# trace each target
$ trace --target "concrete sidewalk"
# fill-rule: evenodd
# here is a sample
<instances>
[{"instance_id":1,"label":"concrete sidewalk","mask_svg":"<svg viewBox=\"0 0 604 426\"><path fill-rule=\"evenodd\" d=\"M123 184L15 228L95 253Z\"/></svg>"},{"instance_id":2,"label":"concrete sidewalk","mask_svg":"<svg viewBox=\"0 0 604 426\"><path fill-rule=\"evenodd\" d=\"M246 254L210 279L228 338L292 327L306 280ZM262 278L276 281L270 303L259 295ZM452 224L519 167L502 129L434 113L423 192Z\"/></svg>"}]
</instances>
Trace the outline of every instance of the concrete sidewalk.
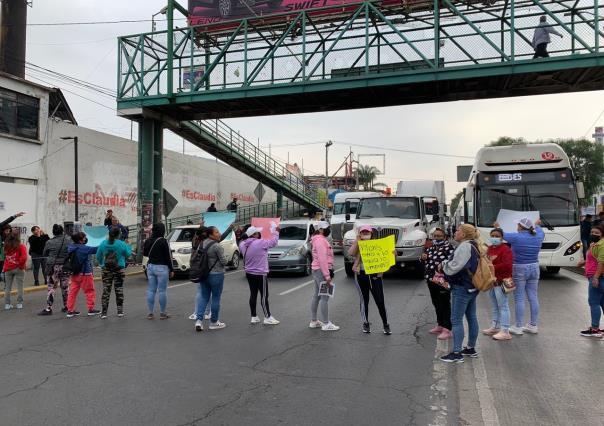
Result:
<instances>
[{"instance_id":1,"label":"concrete sidewalk","mask_svg":"<svg viewBox=\"0 0 604 426\"><path fill-rule=\"evenodd\" d=\"M43 291L47 291L47 286L44 282L43 276L40 272L40 286L34 286L34 282L33 273L31 269L25 270L24 289L25 294L34 292ZM144 273L142 265L130 265L125 270L125 275L128 276L143 274ZM94 273L94 282L101 282L101 268L95 267L93 271ZM0 289L3 289L0 292L0 297L4 297L4 285L3 281L0 285ZM16 295L17 293L16 289L12 288L11 295Z\"/></svg>"}]
</instances>

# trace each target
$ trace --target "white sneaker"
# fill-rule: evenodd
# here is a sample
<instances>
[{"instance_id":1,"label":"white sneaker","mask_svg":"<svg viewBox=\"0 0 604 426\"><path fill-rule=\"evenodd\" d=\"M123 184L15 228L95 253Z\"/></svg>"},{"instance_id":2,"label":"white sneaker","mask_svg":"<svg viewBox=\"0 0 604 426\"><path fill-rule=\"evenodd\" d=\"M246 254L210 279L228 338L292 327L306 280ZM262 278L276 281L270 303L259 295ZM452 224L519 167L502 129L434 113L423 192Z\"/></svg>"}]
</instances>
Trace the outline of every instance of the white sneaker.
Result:
<instances>
[{"instance_id":1,"label":"white sneaker","mask_svg":"<svg viewBox=\"0 0 604 426\"><path fill-rule=\"evenodd\" d=\"M253 317L251 317L251 324L256 324L261 322L259 317L257 316Z\"/></svg>"},{"instance_id":2,"label":"white sneaker","mask_svg":"<svg viewBox=\"0 0 604 426\"><path fill-rule=\"evenodd\" d=\"M318 328L322 328L324 325L321 321L315 320L317 321L311 321L309 325L309 328L314 329Z\"/></svg>"},{"instance_id":3,"label":"white sneaker","mask_svg":"<svg viewBox=\"0 0 604 426\"><path fill-rule=\"evenodd\" d=\"M211 318L211 314L205 314L204 317L205 320L210 320Z\"/></svg>"},{"instance_id":4,"label":"white sneaker","mask_svg":"<svg viewBox=\"0 0 604 426\"><path fill-rule=\"evenodd\" d=\"M272 316L269 317L264 319L263 323L266 325L276 325L280 323L281 322L277 320Z\"/></svg>"},{"instance_id":5,"label":"white sneaker","mask_svg":"<svg viewBox=\"0 0 604 426\"><path fill-rule=\"evenodd\" d=\"M222 322L218 321L215 323L210 323L209 328L211 330L221 329L226 327L226 324Z\"/></svg>"},{"instance_id":6,"label":"white sneaker","mask_svg":"<svg viewBox=\"0 0 604 426\"><path fill-rule=\"evenodd\" d=\"M9 304L5 304L5 310L9 310L13 309L13 305Z\"/></svg>"},{"instance_id":7,"label":"white sneaker","mask_svg":"<svg viewBox=\"0 0 604 426\"><path fill-rule=\"evenodd\" d=\"M522 328L523 331L532 334L537 334L538 332L538 326L535 326L528 324L526 326Z\"/></svg>"},{"instance_id":8,"label":"white sneaker","mask_svg":"<svg viewBox=\"0 0 604 426\"><path fill-rule=\"evenodd\" d=\"M17 309L21 309L23 308L23 304L22 303L18 303L16 307Z\"/></svg>"},{"instance_id":9,"label":"white sneaker","mask_svg":"<svg viewBox=\"0 0 604 426\"><path fill-rule=\"evenodd\" d=\"M203 322L201 320L197 320L195 324L195 329L198 333L199 332L203 331Z\"/></svg>"},{"instance_id":10,"label":"white sneaker","mask_svg":"<svg viewBox=\"0 0 604 426\"><path fill-rule=\"evenodd\" d=\"M337 331L341 328L331 322L328 323L323 325L321 329L323 331Z\"/></svg>"},{"instance_id":11,"label":"white sneaker","mask_svg":"<svg viewBox=\"0 0 604 426\"><path fill-rule=\"evenodd\" d=\"M517 335L523 335L524 333L522 328L514 326L512 326L509 328L509 332L512 334Z\"/></svg>"},{"instance_id":12,"label":"white sneaker","mask_svg":"<svg viewBox=\"0 0 604 426\"><path fill-rule=\"evenodd\" d=\"M196 313L194 313L192 314L188 317L190 320L196 320L197 318L197 317Z\"/></svg>"}]
</instances>

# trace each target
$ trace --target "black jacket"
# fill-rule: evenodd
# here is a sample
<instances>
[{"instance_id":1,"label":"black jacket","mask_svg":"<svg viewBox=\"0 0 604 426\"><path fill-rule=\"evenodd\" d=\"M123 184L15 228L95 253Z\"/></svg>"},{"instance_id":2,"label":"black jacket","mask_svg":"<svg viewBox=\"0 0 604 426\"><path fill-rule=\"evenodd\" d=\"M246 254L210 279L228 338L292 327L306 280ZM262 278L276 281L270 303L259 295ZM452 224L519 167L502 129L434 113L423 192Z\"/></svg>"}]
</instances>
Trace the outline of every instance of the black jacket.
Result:
<instances>
[{"instance_id":1,"label":"black jacket","mask_svg":"<svg viewBox=\"0 0 604 426\"><path fill-rule=\"evenodd\" d=\"M143 246L143 256L148 257L148 264L161 265L167 265L172 273L173 269L172 258L170 248L167 240L163 237L154 237L146 240Z\"/></svg>"}]
</instances>

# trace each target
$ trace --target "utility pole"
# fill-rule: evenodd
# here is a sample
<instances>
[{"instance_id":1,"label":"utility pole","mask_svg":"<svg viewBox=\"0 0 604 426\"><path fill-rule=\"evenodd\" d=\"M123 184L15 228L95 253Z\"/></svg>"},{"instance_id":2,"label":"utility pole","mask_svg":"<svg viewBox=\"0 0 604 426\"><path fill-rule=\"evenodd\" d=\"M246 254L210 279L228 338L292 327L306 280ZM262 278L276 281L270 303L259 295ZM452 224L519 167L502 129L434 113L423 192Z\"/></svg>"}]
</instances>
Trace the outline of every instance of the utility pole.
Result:
<instances>
[{"instance_id":1,"label":"utility pole","mask_svg":"<svg viewBox=\"0 0 604 426\"><path fill-rule=\"evenodd\" d=\"M79 189L78 180L79 182L78 173L78 137L77 136L73 137L61 137L62 140L73 140L74 144L74 186L75 198L74 227L79 220Z\"/></svg>"},{"instance_id":2,"label":"utility pole","mask_svg":"<svg viewBox=\"0 0 604 426\"><path fill-rule=\"evenodd\" d=\"M329 182L328 161L328 157L329 147L333 145L333 143L330 139L325 145L325 186L326 206L327 204L328 188Z\"/></svg>"}]
</instances>

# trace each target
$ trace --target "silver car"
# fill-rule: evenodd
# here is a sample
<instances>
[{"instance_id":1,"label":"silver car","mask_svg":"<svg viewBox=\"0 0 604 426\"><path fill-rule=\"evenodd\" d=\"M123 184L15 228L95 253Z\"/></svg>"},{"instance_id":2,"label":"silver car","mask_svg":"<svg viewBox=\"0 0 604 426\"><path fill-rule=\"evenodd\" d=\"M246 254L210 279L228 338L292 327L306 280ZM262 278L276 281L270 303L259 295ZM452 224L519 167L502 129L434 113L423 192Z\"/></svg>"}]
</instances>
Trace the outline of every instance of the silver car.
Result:
<instances>
[{"instance_id":1,"label":"silver car","mask_svg":"<svg viewBox=\"0 0 604 426\"><path fill-rule=\"evenodd\" d=\"M269 269L270 272L283 272L300 273L307 276L311 274L312 252L310 239L314 233L317 222L306 219L281 221L280 225L279 242L276 247L269 249L268 253Z\"/></svg>"}]
</instances>

